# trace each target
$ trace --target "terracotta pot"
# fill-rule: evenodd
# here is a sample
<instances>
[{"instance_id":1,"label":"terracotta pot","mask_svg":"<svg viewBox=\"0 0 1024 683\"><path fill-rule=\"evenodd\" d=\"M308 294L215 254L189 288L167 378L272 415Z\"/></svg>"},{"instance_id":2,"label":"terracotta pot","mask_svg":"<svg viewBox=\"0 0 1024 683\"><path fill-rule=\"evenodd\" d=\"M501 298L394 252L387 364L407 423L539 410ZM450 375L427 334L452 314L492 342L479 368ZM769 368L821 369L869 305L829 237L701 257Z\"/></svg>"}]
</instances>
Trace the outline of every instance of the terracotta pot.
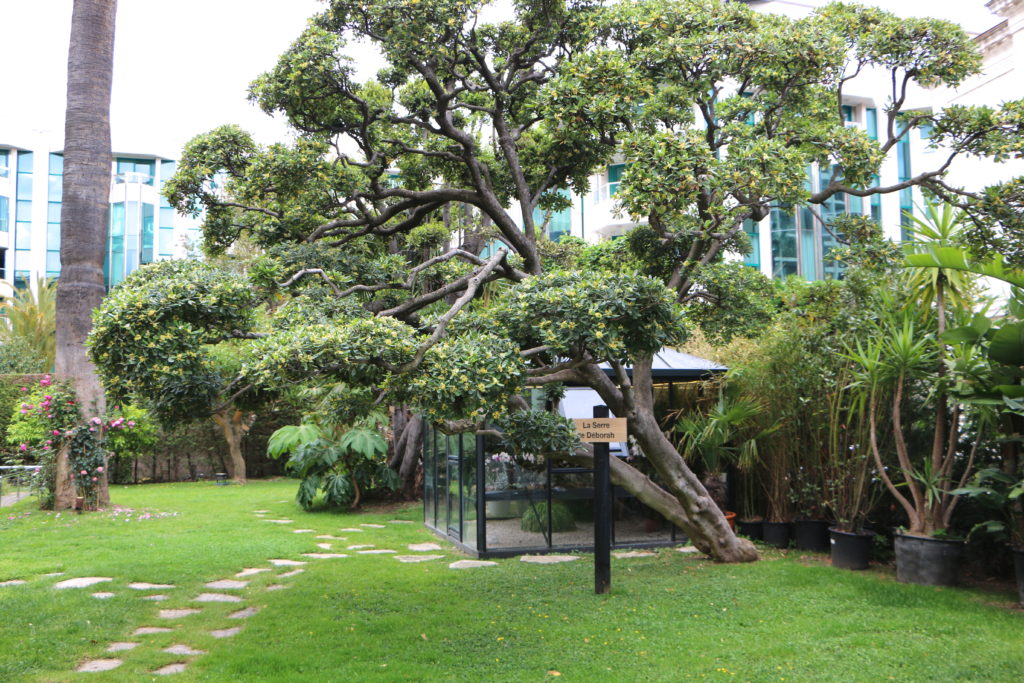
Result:
<instances>
[{"instance_id":1,"label":"terracotta pot","mask_svg":"<svg viewBox=\"0 0 1024 683\"><path fill-rule=\"evenodd\" d=\"M729 524L732 531L735 532L736 528L736 521L737 513L730 511L724 511L724 515L726 520Z\"/></svg>"}]
</instances>

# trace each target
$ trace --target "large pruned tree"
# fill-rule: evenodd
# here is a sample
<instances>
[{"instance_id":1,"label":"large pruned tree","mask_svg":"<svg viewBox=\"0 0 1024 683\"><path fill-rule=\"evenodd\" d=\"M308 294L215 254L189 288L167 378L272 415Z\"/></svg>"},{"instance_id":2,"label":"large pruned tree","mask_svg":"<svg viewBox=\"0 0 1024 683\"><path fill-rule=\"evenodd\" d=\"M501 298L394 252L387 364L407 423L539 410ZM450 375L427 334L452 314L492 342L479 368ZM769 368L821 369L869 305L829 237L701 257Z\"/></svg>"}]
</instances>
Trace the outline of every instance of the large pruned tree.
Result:
<instances>
[{"instance_id":1,"label":"large pruned tree","mask_svg":"<svg viewBox=\"0 0 1024 683\"><path fill-rule=\"evenodd\" d=\"M85 418L102 415L105 409L104 393L95 369L86 352L85 341L92 327L92 313L100 304L105 294L103 270L108 234L111 161L111 140L109 114L112 82L116 0L74 0L67 73L67 100L64 143L64 168L61 214L61 270L56 299L56 375L73 384ZM75 489L70 465L67 445L57 455L55 509L69 508L75 503ZM105 467L98 485L97 502L101 506L110 502Z\"/></svg>"},{"instance_id":2,"label":"large pruned tree","mask_svg":"<svg viewBox=\"0 0 1024 683\"><path fill-rule=\"evenodd\" d=\"M742 222L763 219L774 205L816 207L841 192L865 197L920 185L938 190L947 163L895 186L871 187L883 157L915 125L929 120L954 154L979 151L978 142L992 136L1021 139L1010 117L952 117L903 111L909 86L959 83L980 65L969 39L956 25L930 20L903 21L878 10L832 5L804 20L757 14L741 3L691 0L619 2L607 8L591 0L516 1L512 20L483 24L480 3L471 0L330 2L271 70L252 85L252 97L267 111L285 115L300 135L294 145L261 147L237 127L225 126L190 141L167 193L177 209L205 215L205 247L215 253L245 234L267 250L250 271L253 298L270 303L269 319L190 318L194 306L224 307L221 300L183 302L180 316L164 301L155 320L144 296L127 296L98 319L93 352L110 386L131 392L182 361L204 364L202 343L231 337L255 339L235 384L238 393L270 393L292 383L339 381L372 388L377 402L409 405L444 429L492 433L520 452L572 451L580 462L590 458L560 417L526 412L521 389L570 382L591 386L629 426L658 482L623 461L614 461L612 479L683 529L700 549L722 562L756 560L753 544L736 537L698 479L662 431L655 415L651 363L657 349L682 342L695 324L726 337L743 316L720 313L738 304L751 310L756 274L723 262L725 252L749 249ZM565 270L534 220L534 211L564 208L567 188L583 194L593 171L622 156L630 163L619 190L622 207L641 224L629 234L625 260L606 270ZM885 69L893 85L880 141L845 126L840 105L845 84L868 68ZM420 249L439 229L439 215L453 205L473 216L492 239L467 250L456 233ZM113 351L124 335L108 322L126 314L167 334L149 334L128 362ZM357 82L347 48L355 41L376 45L389 65L367 82ZM826 186L812 195L804 186L809 163L835 170ZM123 286L141 292L149 275L143 269ZM867 219L840 227L863 232Z\"/></svg>"}]
</instances>

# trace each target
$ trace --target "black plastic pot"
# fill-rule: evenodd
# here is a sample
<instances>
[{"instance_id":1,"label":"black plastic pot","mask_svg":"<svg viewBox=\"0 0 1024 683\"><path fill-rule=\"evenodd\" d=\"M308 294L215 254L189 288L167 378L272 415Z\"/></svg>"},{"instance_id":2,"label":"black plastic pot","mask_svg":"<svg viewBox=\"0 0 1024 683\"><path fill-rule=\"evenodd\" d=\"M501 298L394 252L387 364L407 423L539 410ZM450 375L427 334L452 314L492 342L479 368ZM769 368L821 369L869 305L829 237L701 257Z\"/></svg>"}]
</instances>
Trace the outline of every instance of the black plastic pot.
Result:
<instances>
[{"instance_id":1,"label":"black plastic pot","mask_svg":"<svg viewBox=\"0 0 1024 683\"><path fill-rule=\"evenodd\" d=\"M1013 548L1012 550L1014 561L1019 600L1020 604L1024 607L1024 548Z\"/></svg>"},{"instance_id":2,"label":"black plastic pot","mask_svg":"<svg viewBox=\"0 0 1024 683\"><path fill-rule=\"evenodd\" d=\"M959 568L964 546L963 541L895 534L895 550L897 574L898 581L923 585L954 586L958 581Z\"/></svg>"},{"instance_id":3,"label":"black plastic pot","mask_svg":"<svg viewBox=\"0 0 1024 683\"><path fill-rule=\"evenodd\" d=\"M737 520L738 533L751 539L752 540L763 540L763 521L759 520L753 521Z\"/></svg>"},{"instance_id":4,"label":"black plastic pot","mask_svg":"<svg viewBox=\"0 0 1024 683\"><path fill-rule=\"evenodd\" d=\"M791 524L787 522L771 522L765 521L763 524L763 540L768 544L784 550L789 547L791 536Z\"/></svg>"},{"instance_id":5,"label":"black plastic pot","mask_svg":"<svg viewBox=\"0 0 1024 683\"><path fill-rule=\"evenodd\" d=\"M867 531L856 533L844 531L833 528L829 529L832 566L850 570L864 570L868 568L871 555L871 551L875 534Z\"/></svg>"},{"instance_id":6,"label":"black plastic pot","mask_svg":"<svg viewBox=\"0 0 1024 683\"><path fill-rule=\"evenodd\" d=\"M794 534L797 548L799 549L825 553L830 551L830 543L829 530L830 522L823 520L797 520L794 524Z\"/></svg>"}]
</instances>

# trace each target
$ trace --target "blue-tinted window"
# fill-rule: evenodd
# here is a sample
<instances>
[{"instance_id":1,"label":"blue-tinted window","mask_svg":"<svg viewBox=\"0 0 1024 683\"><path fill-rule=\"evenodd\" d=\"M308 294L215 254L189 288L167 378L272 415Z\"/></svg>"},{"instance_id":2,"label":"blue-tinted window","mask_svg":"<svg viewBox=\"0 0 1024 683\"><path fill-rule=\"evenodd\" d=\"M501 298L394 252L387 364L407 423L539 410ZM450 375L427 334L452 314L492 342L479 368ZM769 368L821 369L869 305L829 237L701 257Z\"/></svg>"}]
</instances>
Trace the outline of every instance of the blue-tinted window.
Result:
<instances>
[{"instance_id":1,"label":"blue-tinted window","mask_svg":"<svg viewBox=\"0 0 1024 683\"><path fill-rule=\"evenodd\" d=\"M14 284L16 289L27 289L30 284L30 271L26 270L16 270L14 276Z\"/></svg>"},{"instance_id":2,"label":"blue-tinted window","mask_svg":"<svg viewBox=\"0 0 1024 683\"><path fill-rule=\"evenodd\" d=\"M854 107L849 105L842 105L841 108L844 122L854 122Z\"/></svg>"},{"instance_id":3,"label":"blue-tinted window","mask_svg":"<svg viewBox=\"0 0 1024 683\"><path fill-rule=\"evenodd\" d=\"M48 223L47 228L47 250L60 250L60 223Z\"/></svg>"},{"instance_id":4,"label":"blue-tinted window","mask_svg":"<svg viewBox=\"0 0 1024 683\"><path fill-rule=\"evenodd\" d=\"M772 208L771 213L772 253L772 273L774 277L782 278L799 273L799 262L797 250L796 222L794 216L788 208Z\"/></svg>"},{"instance_id":5,"label":"blue-tinted window","mask_svg":"<svg viewBox=\"0 0 1024 683\"><path fill-rule=\"evenodd\" d=\"M140 183L152 185L155 169L155 160L150 159L118 158L115 163L116 182Z\"/></svg>"},{"instance_id":6,"label":"blue-tinted window","mask_svg":"<svg viewBox=\"0 0 1024 683\"><path fill-rule=\"evenodd\" d=\"M174 246L174 232L173 228L167 228L161 227L159 230L159 243L158 247L160 256L173 256Z\"/></svg>"},{"instance_id":7,"label":"blue-tinted window","mask_svg":"<svg viewBox=\"0 0 1024 683\"><path fill-rule=\"evenodd\" d=\"M31 232L31 223L20 221L16 222L15 241L15 248L19 250L30 250L32 245Z\"/></svg>"},{"instance_id":8,"label":"blue-tinted window","mask_svg":"<svg viewBox=\"0 0 1024 683\"><path fill-rule=\"evenodd\" d=\"M59 250L57 251L48 251L46 255L46 269L48 277L52 277L52 274L59 274L61 269L60 254Z\"/></svg>"},{"instance_id":9,"label":"blue-tinted window","mask_svg":"<svg viewBox=\"0 0 1024 683\"><path fill-rule=\"evenodd\" d=\"M16 196L18 200L31 201L32 199L33 187L33 178L30 171L27 173L19 172L17 180Z\"/></svg>"},{"instance_id":10,"label":"blue-tinted window","mask_svg":"<svg viewBox=\"0 0 1024 683\"><path fill-rule=\"evenodd\" d=\"M54 153L49 154L49 174L54 175L63 175L63 166L64 160L62 154Z\"/></svg>"},{"instance_id":11,"label":"blue-tinted window","mask_svg":"<svg viewBox=\"0 0 1024 683\"><path fill-rule=\"evenodd\" d=\"M29 174L33 172L34 164L34 153L30 152L22 151L18 153L17 164L18 164L17 169L18 173L27 173Z\"/></svg>"},{"instance_id":12,"label":"blue-tinted window","mask_svg":"<svg viewBox=\"0 0 1024 683\"><path fill-rule=\"evenodd\" d=\"M0 151L0 177L9 177L9 154L8 150L4 149Z\"/></svg>"},{"instance_id":13,"label":"blue-tinted window","mask_svg":"<svg viewBox=\"0 0 1024 683\"><path fill-rule=\"evenodd\" d=\"M930 123L923 123L918 128L921 140L930 140L932 133L933 129L933 125Z\"/></svg>"},{"instance_id":14,"label":"blue-tinted window","mask_svg":"<svg viewBox=\"0 0 1024 683\"><path fill-rule=\"evenodd\" d=\"M47 202L47 222L59 224L61 221L61 202Z\"/></svg>"},{"instance_id":15,"label":"blue-tinted window","mask_svg":"<svg viewBox=\"0 0 1024 683\"><path fill-rule=\"evenodd\" d=\"M608 166L608 197L614 196L617 192L618 186L625 169L625 164L614 164Z\"/></svg>"},{"instance_id":16,"label":"blue-tinted window","mask_svg":"<svg viewBox=\"0 0 1024 683\"><path fill-rule=\"evenodd\" d=\"M18 200L16 203L16 220L20 222L31 222L31 216L32 202L27 200Z\"/></svg>"},{"instance_id":17,"label":"blue-tinted window","mask_svg":"<svg viewBox=\"0 0 1024 683\"><path fill-rule=\"evenodd\" d=\"M910 180L912 176L909 134L907 131L896 145L897 151L898 181L903 182ZM900 212L901 236L903 240L909 239L908 229L912 225L913 203L913 196L911 187L899 191Z\"/></svg>"},{"instance_id":18,"label":"blue-tinted window","mask_svg":"<svg viewBox=\"0 0 1024 683\"><path fill-rule=\"evenodd\" d=\"M0 232L9 232L9 202L8 198L4 196L0 196Z\"/></svg>"},{"instance_id":19,"label":"blue-tinted window","mask_svg":"<svg viewBox=\"0 0 1024 683\"><path fill-rule=\"evenodd\" d=\"M878 139L878 121L877 108L870 107L865 109L866 119L866 124L867 132L870 138L876 140Z\"/></svg>"},{"instance_id":20,"label":"blue-tinted window","mask_svg":"<svg viewBox=\"0 0 1024 683\"><path fill-rule=\"evenodd\" d=\"M546 212L538 207L533 210L533 223L539 228L545 225L546 220L546 234L553 242L558 242L562 237L571 233L571 207L560 211ZM558 193L567 198L571 197L567 190L559 190ZM161 215L161 227L163 227L163 209Z\"/></svg>"},{"instance_id":21,"label":"blue-tinted window","mask_svg":"<svg viewBox=\"0 0 1024 683\"><path fill-rule=\"evenodd\" d=\"M751 251L744 258L744 264L756 268L760 267L759 229L759 223L751 219L746 219L743 223L743 230L746 233L751 244Z\"/></svg>"}]
</instances>

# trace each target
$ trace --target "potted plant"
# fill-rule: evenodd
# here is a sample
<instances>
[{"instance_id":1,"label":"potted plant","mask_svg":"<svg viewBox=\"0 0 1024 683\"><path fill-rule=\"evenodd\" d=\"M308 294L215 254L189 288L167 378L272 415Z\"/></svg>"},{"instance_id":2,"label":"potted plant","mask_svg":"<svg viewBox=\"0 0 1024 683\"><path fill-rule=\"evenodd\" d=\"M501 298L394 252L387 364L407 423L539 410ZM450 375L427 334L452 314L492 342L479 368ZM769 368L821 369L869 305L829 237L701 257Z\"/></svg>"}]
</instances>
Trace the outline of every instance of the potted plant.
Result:
<instances>
[{"instance_id":1,"label":"potted plant","mask_svg":"<svg viewBox=\"0 0 1024 683\"><path fill-rule=\"evenodd\" d=\"M698 462L704 471L702 482L712 498L725 515L731 526L735 528L736 512L726 510L727 493L726 470L731 464L746 470L757 458L757 439L772 430L762 430L755 434L749 433L754 418L762 412L761 406L752 400L731 396L724 386L719 385L717 402L712 409L705 414L698 413L679 417L675 424L675 431L678 436L677 447L684 458L691 462Z\"/></svg>"}]
</instances>

